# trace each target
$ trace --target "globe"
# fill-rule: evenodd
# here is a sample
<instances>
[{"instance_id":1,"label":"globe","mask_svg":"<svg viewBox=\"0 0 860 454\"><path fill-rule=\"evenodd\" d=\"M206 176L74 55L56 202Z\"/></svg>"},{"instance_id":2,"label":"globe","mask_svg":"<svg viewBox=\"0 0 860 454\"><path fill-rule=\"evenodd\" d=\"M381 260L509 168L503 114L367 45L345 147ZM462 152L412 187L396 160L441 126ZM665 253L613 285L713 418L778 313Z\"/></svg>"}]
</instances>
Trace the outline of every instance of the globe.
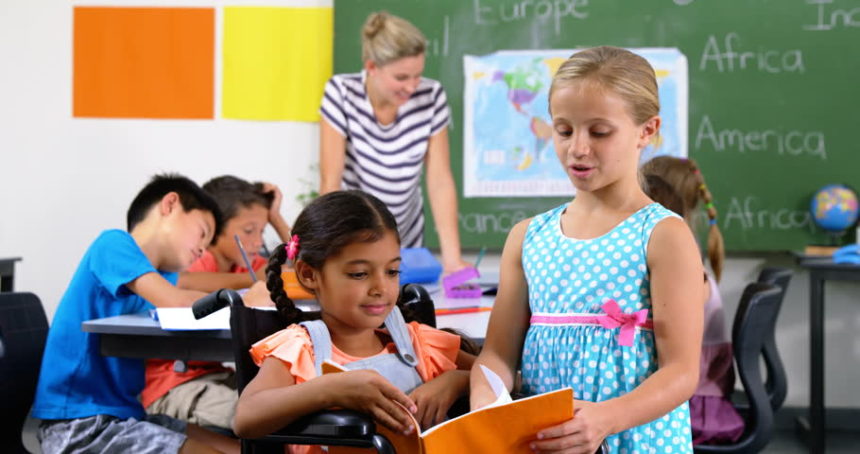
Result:
<instances>
[{"instance_id":1,"label":"globe","mask_svg":"<svg viewBox=\"0 0 860 454\"><path fill-rule=\"evenodd\" d=\"M811 201L810 208L813 219L819 227L831 233L840 233L852 226L858 217L858 196L854 191L843 185L834 184L825 186L816 192Z\"/></svg>"}]
</instances>

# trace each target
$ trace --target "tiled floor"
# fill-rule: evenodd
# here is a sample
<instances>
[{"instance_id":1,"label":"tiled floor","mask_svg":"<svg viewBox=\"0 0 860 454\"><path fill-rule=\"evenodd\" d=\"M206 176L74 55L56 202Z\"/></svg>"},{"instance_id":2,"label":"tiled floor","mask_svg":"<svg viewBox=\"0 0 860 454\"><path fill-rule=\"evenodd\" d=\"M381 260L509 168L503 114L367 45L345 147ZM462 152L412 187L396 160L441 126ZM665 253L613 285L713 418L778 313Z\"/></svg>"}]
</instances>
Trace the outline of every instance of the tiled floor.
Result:
<instances>
[{"instance_id":1,"label":"tiled floor","mask_svg":"<svg viewBox=\"0 0 860 454\"><path fill-rule=\"evenodd\" d=\"M855 454L860 452L860 432L828 432L826 440L826 454ZM761 452L765 454L804 454L809 452L805 445L796 437L793 431L778 431L769 445Z\"/></svg>"}]
</instances>

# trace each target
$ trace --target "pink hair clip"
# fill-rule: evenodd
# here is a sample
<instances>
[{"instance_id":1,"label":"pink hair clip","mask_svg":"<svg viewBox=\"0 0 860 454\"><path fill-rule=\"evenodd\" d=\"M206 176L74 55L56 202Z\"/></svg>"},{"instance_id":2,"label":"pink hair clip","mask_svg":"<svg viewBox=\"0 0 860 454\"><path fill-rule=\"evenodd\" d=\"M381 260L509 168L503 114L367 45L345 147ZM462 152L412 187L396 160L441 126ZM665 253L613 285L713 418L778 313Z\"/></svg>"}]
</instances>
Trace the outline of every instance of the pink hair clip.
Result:
<instances>
[{"instance_id":1,"label":"pink hair clip","mask_svg":"<svg viewBox=\"0 0 860 454\"><path fill-rule=\"evenodd\" d=\"M293 235L286 245L287 258L293 262L296 258L298 253L299 245L299 239L298 235Z\"/></svg>"}]
</instances>

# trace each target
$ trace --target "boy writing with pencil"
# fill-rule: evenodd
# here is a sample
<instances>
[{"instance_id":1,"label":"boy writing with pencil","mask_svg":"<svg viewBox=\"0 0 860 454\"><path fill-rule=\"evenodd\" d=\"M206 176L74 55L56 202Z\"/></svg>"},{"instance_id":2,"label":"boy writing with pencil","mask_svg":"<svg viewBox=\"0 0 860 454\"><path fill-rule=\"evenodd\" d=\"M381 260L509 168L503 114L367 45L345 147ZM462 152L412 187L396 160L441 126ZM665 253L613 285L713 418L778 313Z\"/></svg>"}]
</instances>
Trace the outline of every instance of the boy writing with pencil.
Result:
<instances>
[{"instance_id":1,"label":"boy writing with pencil","mask_svg":"<svg viewBox=\"0 0 860 454\"><path fill-rule=\"evenodd\" d=\"M143 360L101 356L98 335L81 331L81 323L87 320L145 311L154 307L189 306L205 293L175 288L176 276L200 256L218 230L220 223L220 211L212 198L191 180L177 175L157 176L136 195L127 213L127 231L109 230L103 231L87 250L58 307L49 331L33 408L33 416L42 420L38 435L43 453L68 452L238 452L238 443L226 437L166 416L146 416L137 398L144 384Z\"/></svg>"},{"instance_id":2,"label":"boy writing with pencil","mask_svg":"<svg viewBox=\"0 0 860 454\"><path fill-rule=\"evenodd\" d=\"M252 183L230 175L210 179L202 188L214 198L223 215L224 226L200 258L179 276L179 286L209 292L224 288L247 288L263 276L267 260L258 254L263 244L263 230L270 224L285 243L289 238L290 228L280 213L282 195L277 186L269 183ZM141 395L142 404L148 414L162 414L206 427L210 426L229 429L234 415L237 398L234 370L217 362L195 361L180 361L153 359L146 362L146 385ZM261 281L252 291L261 291L267 301L269 292Z\"/></svg>"}]
</instances>

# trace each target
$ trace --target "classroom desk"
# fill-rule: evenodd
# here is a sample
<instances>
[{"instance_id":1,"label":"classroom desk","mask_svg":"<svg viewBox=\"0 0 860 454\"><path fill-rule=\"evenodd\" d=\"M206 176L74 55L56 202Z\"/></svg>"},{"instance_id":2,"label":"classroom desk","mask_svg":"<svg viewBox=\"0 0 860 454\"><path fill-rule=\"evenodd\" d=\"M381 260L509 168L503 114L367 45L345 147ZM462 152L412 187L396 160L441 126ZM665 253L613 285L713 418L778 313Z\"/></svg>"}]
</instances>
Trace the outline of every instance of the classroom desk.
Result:
<instances>
[{"instance_id":1,"label":"classroom desk","mask_svg":"<svg viewBox=\"0 0 860 454\"><path fill-rule=\"evenodd\" d=\"M100 350L102 355L135 358L153 358L229 362L234 360L231 345L232 339L229 329L210 330L168 331L161 329L159 323L146 313L115 316L83 322L82 331L100 334Z\"/></svg>"},{"instance_id":2,"label":"classroom desk","mask_svg":"<svg viewBox=\"0 0 860 454\"><path fill-rule=\"evenodd\" d=\"M234 361L231 344L231 336L229 327L212 330L168 331L161 329L160 324L146 313L115 316L82 322L82 331L100 334L100 350L102 355L136 358L152 358L229 362ZM480 341L484 338L490 311L477 312L448 315L437 315L437 326L457 329L467 335ZM447 299L439 294L432 294L436 308L455 308L469 306L492 306L495 297L487 296L477 299Z\"/></svg>"},{"instance_id":3,"label":"classroom desk","mask_svg":"<svg viewBox=\"0 0 860 454\"><path fill-rule=\"evenodd\" d=\"M15 262L20 261L21 257L13 257L11 258L0 258L0 292L10 292L14 291L14 272Z\"/></svg>"},{"instance_id":4,"label":"classroom desk","mask_svg":"<svg viewBox=\"0 0 860 454\"><path fill-rule=\"evenodd\" d=\"M806 440L810 453L820 453L825 452L825 439L826 423L825 419L824 356L824 292L825 282L829 280L860 282L860 265L844 264L836 264L828 257L820 257L798 256L798 264L809 271L810 281L810 404L808 418L798 418L798 430Z\"/></svg>"}]
</instances>

